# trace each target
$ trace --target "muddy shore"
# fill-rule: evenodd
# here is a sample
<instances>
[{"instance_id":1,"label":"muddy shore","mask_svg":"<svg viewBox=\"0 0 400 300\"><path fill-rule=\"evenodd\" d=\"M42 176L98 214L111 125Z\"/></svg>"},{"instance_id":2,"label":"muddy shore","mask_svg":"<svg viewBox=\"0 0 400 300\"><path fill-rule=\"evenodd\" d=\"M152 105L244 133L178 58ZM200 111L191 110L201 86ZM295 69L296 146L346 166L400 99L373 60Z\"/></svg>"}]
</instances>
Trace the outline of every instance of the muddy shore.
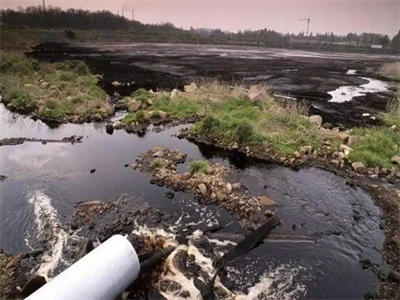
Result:
<instances>
[{"instance_id":1,"label":"muddy shore","mask_svg":"<svg viewBox=\"0 0 400 300\"><path fill-rule=\"evenodd\" d=\"M96 44L92 45L78 44L45 43L35 46L29 55L36 59L54 62L68 60L81 60L86 62L93 73L101 76L100 84L111 97L115 92L125 97L140 88L156 91L161 90L183 89L183 85L206 78L213 78L230 83L240 83L246 86L259 83L274 87L276 93L290 96L300 100L305 99L311 105L311 113L321 115L326 122L347 127L360 126L373 126L379 124L377 120L363 117L364 113L378 114L386 111L387 102L392 98L391 91L362 96L353 101L342 103L330 103L331 96L327 93L342 86L358 86L369 82L361 77L386 80L377 74L377 70L383 63L393 60L393 57L368 55L354 56L350 54L334 54L249 47L216 47L208 45L144 44ZM356 75L348 74L348 70L357 70Z\"/></svg>"}]
</instances>

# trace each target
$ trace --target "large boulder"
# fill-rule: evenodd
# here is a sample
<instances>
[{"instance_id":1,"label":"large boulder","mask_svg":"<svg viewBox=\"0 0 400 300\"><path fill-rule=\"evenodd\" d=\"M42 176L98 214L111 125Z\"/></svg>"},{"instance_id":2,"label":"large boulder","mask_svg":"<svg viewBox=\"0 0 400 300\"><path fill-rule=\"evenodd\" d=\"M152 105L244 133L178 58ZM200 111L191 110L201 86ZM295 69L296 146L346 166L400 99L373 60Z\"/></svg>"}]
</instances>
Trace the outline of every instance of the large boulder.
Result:
<instances>
[{"instance_id":1,"label":"large boulder","mask_svg":"<svg viewBox=\"0 0 400 300\"><path fill-rule=\"evenodd\" d=\"M317 115L314 115L309 117L310 122L311 122L317 125L318 126L322 126L322 121L323 121L321 116Z\"/></svg>"},{"instance_id":2,"label":"large boulder","mask_svg":"<svg viewBox=\"0 0 400 300\"><path fill-rule=\"evenodd\" d=\"M249 101L256 102L264 101L268 99L268 95L266 91L263 89L255 85L251 87L249 91L245 97L245 99Z\"/></svg>"},{"instance_id":3,"label":"large boulder","mask_svg":"<svg viewBox=\"0 0 400 300\"><path fill-rule=\"evenodd\" d=\"M184 91L189 93L192 92L196 91L198 88L196 84L196 83L193 82L189 85L184 86Z\"/></svg>"},{"instance_id":4,"label":"large boulder","mask_svg":"<svg viewBox=\"0 0 400 300\"><path fill-rule=\"evenodd\" d=\"M353 170L358 173L362 174L366 173L366 168L363 163L359 162L353 162L352 165Z\"/></svg>"},{"instance_id":5,"label":"large boulder","mask_svg":"<svg viewBox=\"0 0 400 300\"><path fill-rule=\"evenodd\" d=\"M177 97L179 93L180 92L176 89L174 89L171 93L171 99L177 98Z\"/></svg>"},{"instance_id":6,"label":"large boulder","mask_svg":"<svg viewBox=\"0 0 400 300\"><path fill-rule=\"evenodd\" d=\"M136 112L140 108L142 103L140 102L142 101L133 101L128 104L128 111L131 112Z\"/></svg>"}]
</instances>

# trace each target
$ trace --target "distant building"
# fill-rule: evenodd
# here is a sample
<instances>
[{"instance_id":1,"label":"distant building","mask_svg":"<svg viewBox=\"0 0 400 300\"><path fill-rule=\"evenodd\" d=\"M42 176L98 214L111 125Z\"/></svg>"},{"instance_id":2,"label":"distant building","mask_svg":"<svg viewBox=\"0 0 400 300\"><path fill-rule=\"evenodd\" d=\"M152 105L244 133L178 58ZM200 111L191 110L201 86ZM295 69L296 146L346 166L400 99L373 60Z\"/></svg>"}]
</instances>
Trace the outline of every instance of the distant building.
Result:
<instances>
[{"instance_id":1,"label":"distant building","mask_svg":"<svg viewBox=\"0 0 400 300\"><path fill-rule=\"evenodd\" d=\"M370 47L370 48L375 49L381 49L384 47L382 45L374 44L373 43Z\"/></svg>"}]
</instances>

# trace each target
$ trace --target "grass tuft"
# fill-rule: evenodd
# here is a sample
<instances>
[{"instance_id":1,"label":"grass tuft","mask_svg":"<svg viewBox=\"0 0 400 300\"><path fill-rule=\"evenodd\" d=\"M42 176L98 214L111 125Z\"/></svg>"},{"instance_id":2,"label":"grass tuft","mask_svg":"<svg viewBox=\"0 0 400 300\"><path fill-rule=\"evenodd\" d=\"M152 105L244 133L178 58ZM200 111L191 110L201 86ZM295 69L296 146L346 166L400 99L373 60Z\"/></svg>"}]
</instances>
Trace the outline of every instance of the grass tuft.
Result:
<instances>
[{"instance_id":1,"label":"grass tuft","mask_svg":"<svg viewBox=\"0 0 400 300\"><path fill-rule=\"evenodd\" d=\"M191 162L189 166L189 169L191 173L206 173L209 165L207 161L203 160L197 160L192 162Z\"/></svg>"},{"instance_id":2,"label":"grass tuft","mask_svg":"<svg viewBox=\"0 0 400 300\"><path fill-rule=\"evenodd\" d=\"M165 164L165 160L164 160L160 158L156 158L155 161L154 159L150 165L150 169L154 170L158 169L163 168Z\"/></svg>"},{"instance_id":3,"label":"grass tuft","mask_svg":"<svg viewBox=\"0 0 400 300\"><path fill-rule=\"evenodd\" d=\"M133 113L129 113L123 118L122 122L129 125L135 122L142 123L146 123L148 120L148 114L146 111L142 110L138 110L137 112Z\"/></svg>"}]
</instances>

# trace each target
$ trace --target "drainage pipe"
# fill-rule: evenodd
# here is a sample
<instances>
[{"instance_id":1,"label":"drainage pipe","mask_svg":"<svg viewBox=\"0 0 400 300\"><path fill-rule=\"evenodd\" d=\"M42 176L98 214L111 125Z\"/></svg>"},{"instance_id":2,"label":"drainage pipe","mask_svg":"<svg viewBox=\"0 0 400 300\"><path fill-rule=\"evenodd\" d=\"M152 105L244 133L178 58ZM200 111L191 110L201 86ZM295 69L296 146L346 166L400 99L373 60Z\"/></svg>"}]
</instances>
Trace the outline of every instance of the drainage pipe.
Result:
<instances>
[{"instance_id":1,"label":"drainage pipe","mask_svg":"<svg viewBox=\"0 0 400 300\"><path fill-rule=\"evenodd\" d=\"M115 235L68 268L27 298L25 300L66 300L79 299L92 300L99 299L103 300L114 299L124 290L137 278L140 268L139 260L136 252L131 243L124 237L120 235Z\"/></svg>"}]
</instances>

